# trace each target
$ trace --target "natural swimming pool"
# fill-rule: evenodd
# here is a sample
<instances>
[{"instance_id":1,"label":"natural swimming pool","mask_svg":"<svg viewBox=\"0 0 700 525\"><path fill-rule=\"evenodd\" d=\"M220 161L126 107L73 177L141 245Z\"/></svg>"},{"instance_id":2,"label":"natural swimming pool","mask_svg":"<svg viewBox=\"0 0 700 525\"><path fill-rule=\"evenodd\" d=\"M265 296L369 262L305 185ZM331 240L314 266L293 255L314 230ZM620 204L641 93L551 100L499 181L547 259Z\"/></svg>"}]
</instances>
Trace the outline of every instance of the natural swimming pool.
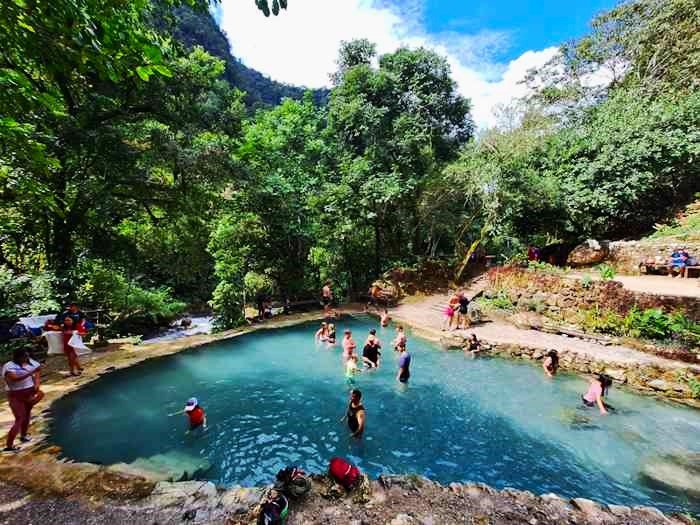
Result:
<instances>
[{"instance_id":1,"label":"natural swimming pool","mask_svg":"<svg viewBox=\"0 0 700 525\"><path fill-rule=\"evenodd\" d=\"M540 493L552 492L569 497L586 497L607 503L652 505L666 511L684 509L698 514L700 503L683 493L645 483L640 474L646 464L663 454L700 454L700 412L612 388L608 400L619 412L603 418L594 411L577 410L587 385L583 378L563 373L554 380L544 379L540 368L527 363L487 358L469 358L459 351L442 351L431 343L409 335L412 377L407 388L395 382L396 356L388 347L394 329L377 330L385 346L383 367L356 377L369 418L363 441L349 440L347 428L339 420L346 409L348 389L341 364L341 349L313 343L314 323L289 328L261 331L115 372L53 404L51 440L62 447L64 457L106 464L138 461L155 457L193 457L206 459L211 467L200 475L222 485L258 485L270 483L279 469L292 463L312 472L326 471L328 461L334 454L349 458L373 477L382 473L416 473L446 483L453 481L481 481L501 489L508 486ZM167 416L181 409L189 396L196 396L207 412L209 427L206 432L186 435L185 416ZM339 335L345 327L351 328L359 347L375 322L365 319L349 319L338 322Z\"/></svg>"}]
</instances>

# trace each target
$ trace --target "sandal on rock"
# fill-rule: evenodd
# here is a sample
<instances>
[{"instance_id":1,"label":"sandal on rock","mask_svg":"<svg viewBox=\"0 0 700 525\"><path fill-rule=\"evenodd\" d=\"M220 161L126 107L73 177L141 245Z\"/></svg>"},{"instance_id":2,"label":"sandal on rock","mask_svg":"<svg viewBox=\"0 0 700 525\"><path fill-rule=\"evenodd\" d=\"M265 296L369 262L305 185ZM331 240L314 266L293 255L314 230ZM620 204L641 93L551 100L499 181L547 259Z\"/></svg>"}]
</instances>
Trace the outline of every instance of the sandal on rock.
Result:
<instances>
[{"instance_id":1,"label":"sandal on rock","mask_svg":"<svg viewBox=\"0 0 700 525\"><path fill-rule=\"evenodd\" d=\"M16 452L20 451L20 447L14 446L12 447L5 447L3 450L3 452Z\"/></svg>"},{"instance_id":2,"label":"sandal on rock","mask_svg":"<svg viewBox=\"0 0 700 525\"><path fill-rule=\"evenodd\" d=\"M26 443L31 442L32 439L31 436L27 435L23 437L20 437L19 439L22 443Z\"/></svg>"}]
</instances>

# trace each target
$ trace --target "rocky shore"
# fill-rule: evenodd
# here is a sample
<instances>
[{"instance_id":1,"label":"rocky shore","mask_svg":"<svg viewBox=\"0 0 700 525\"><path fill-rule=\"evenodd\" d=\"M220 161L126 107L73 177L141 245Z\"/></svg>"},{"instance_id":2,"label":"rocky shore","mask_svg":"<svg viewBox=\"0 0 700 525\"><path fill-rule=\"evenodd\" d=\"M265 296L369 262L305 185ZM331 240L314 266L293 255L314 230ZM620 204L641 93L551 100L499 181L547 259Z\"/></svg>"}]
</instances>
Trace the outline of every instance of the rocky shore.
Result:
<instances>
[{"instance_id":1,"label":"rocky shore","mask_svg":"<svg viewBox=\"0 0 700 525\"><path fill-rule=\"evenodd\" d=\"M495 490L483 484L451 484L447 487L417 476L389 476L367 483L364 490L345 493L324 476L316 475L313 479L312 490L303 500L291 502L288 525L451 525L463 524L516 525L606 524L635 525L692 525L693 519L684 515L665 515L655 508L640 506L602 505L584 498L565 499L553 494L538 495L514 489ZM7 484L0 484L0 517L5 525L25 525L29 523L46 523L50 515L52 525L95 524L173 525L184 523L215 525L253 525L256 521L258 503L265 489L237 488L222 491L209 482L190 481L177 483L161 482L154 486L152 493L140 499L93 498L77 495L69 498L52 495L33 496L25 489Z\"/></svg>"}]
</instances>

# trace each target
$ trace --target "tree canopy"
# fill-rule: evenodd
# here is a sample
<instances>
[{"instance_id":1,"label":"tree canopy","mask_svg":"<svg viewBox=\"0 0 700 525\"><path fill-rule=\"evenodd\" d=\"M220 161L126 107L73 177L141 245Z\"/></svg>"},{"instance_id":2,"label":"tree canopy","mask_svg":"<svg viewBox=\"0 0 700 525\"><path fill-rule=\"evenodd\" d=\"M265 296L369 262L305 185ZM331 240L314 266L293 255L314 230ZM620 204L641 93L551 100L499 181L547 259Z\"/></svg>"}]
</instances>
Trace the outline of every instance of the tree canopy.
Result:
<instances>
[{"instance_id":1,"label":"tree canopy","mask_svg":"<svg viewBox=\"0 0 700 525\"><path fill-rule=\"evenodd\" d=\"M375 44L361 39L341 44L330 91L309 92L272 82L232 57L226 39L201 1L13 0L0 4L0 221L0 293L2 314L47 312L69 296L146 323L168 320L184 308L213 308L222 327L242 322L244 304L259 293L291 298L314 297L321 281L332 277L338 295L357 293L385 270L438 256L453 264L458 278L476 245L505 258L522 250L523 244L574 243L591 236L612 239L643 234L689 200L699 189L700 122L698 12L692 0L640 0L624 3L594 19L588 36L564 44L553 62L529 74L531 94L505 111L503 125L476 133L468 100L460 94L446 59L430 50L402 48L378 57ZM255 1L264 15L278 15L288 3Z\"/></svg>"}]
</instances>

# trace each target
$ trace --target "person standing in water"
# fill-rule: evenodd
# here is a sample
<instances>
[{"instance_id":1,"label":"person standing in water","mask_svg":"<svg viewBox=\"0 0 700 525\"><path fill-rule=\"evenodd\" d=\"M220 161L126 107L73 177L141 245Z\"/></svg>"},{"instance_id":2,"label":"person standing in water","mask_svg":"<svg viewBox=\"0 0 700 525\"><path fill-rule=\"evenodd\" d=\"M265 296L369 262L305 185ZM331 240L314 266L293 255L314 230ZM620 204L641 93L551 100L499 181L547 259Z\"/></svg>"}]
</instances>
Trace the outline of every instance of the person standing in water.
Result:
<instances>
[{"instance_id":1,"label":"person standing in water","mask_svg":"<svg viewBox=\"0 0 700 525\"><path fill-rule=\"evenodd\" d=\"M402 325L398 325L396 329L397 330L397 334L393 342L394 350L397 351L401 351L401 347L405 347L407 341L405 333Z\"/></svg>"},{"instance_id":2,"label":"person standing in water","mask_svg":"<svg viewBox=\"0 0 700 525\"><path fill-rule=\"evenodd\" d=\"M559 364L558 352L555 350L550 350L543 361L542 366L547 377L553 377L557 372Z\"/></svg>"},{"instance_id":3,"label":"person standing in water","mask_svg":"<svg viewBox=\"0 0 700 525\"><path fill-rule=\"evenodd\" d=\"M379 362L381 343L376 336L376 329L371 329L363 349L363 362L370 368L378 368Z\"/></svg>"},{"instance_id":4,"label":"person standing in water","mask_svg":"<svg viewBox=\"0 0 700 525\"><path fill-rule=\"evenodd\" d=\"M399 367L397 375L397 380L402 383L408 382L410 375L410 370L411 356L407 350L405 344L400 348Z\"/></svg>"},{"instance_id":5,"label":"person standing in water","mask_svg":"<svg viewBox=\"0 0 700 525\"><path fill-rule=\"evenodd\" d=\"M353 377L361 371L357 365L357 356L353 354L347 359L345 367L345 376L348 384L354 386L355 382Z\"/></svg>"},{"instance_id":6,"label":"person standing in water","mask_svg":"<svg viewBox=\"0 0 700 525\"><path fill-rule=\"evenodd\" d=\"M593 407L598 406L599 410L602 415L608 414L608 410L613 408L605 403L604 398L607 393L607 391L612 384L612 379L608 376L604 374L599 374L591 380L588 391L582 397L583 404L588 407Z\"/></svg>"},{"instance_id":7,"label":"person standing in water","mask_svg":"<svg viewBox=\"0 0 700 525\"><path fill-rule=\"evenodd\" d=\"M328 326L328 331L326 340L329 345L335 345L336 341L336 333L335 324L331 323Z\"/></svg>"},{"instance_id":8,"label":"person standing in water","mask_svg":"<svg viewBox=\"0 0 700 525\"><path fill-rule=\"evenodd\" d=\"M206 430L207 424L207 418L204 409L198 404L198 400L194 397L187 400L184 411L188 418L190 432L191 431L201 427Z\"/></svg>"},{"instance_id":9,"label":"person standing in water","mask_svg":"<svg viewBox=\"0 0 700 525\"><path fill-rule=\"evenodd\" d=\"M326 322L322 322L320 327L317 331L314 336L315 340L324 342L327 341L328 337L328 326Z\"/></svg>"},{"instance_id":10,"label":"person standing in water","mask_svg":"<svg viewBox=\"0 0 700 525\"><path fill-rule=\"evenodd\" d=\"M347 423L353 437L360 439L362 436L365 428L366 416L365 409L361 401L362 395L361 391L357 389L353 389L350 393L350 401L345 415L340 421L347 419Z\"/></svg>"},{"instance_id":11,"label":"person standing in water","mask_svg":"<svg viewBox=\"0 0 700 525\"><path fill-rule=\"evenodd\" d=\"M343 362L345 363L350 356L353 355L357 345L352 338L352 334L349 329L345 329L342 343L343 353Z\"/></svg>"},{"instance_id":12,"label":"person standing in water","mask_svg":"<svg viewBox=\"0 0 700 525\"><path fill-rule=\"evenodd\" d=\"M380 324L383 328L388 326L390 321L391 321L391 317L390 317L387 309L385 308L383 312L380 317Z\"/></svg>"}]
</instances>

